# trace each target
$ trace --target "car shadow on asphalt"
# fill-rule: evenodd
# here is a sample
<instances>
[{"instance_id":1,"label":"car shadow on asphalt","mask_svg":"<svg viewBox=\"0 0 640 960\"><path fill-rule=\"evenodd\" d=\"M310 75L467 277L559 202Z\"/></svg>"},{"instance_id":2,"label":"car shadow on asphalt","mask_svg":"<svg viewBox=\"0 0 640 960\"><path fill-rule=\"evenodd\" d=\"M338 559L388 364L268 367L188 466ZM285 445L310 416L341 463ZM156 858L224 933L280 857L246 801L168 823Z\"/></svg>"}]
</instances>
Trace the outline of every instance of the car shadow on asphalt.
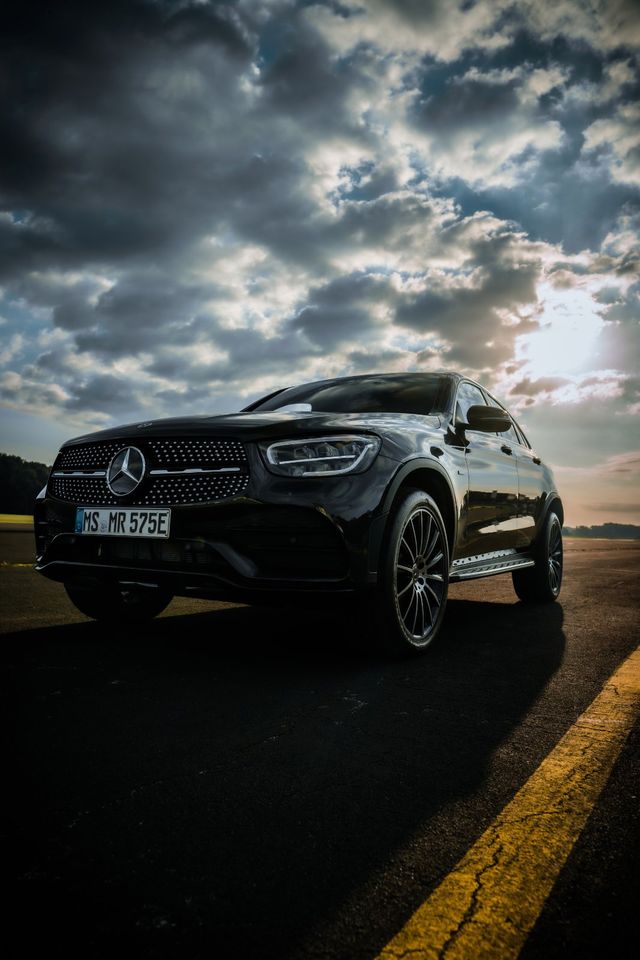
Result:
<instances>
[{"instance_id":1,"label":"car shadow on asphalt","mask_svg":"<svg viewBox=\"0 0 640 960\"><path fill-rule=\"evenodd\" d=\"M294 957L297 945L319 936L328 950L333 918L366 889L369 918L362 956L371 955L371 943L382 945L399 912L410 911L458 858L526 777L536 757L514 758L510 772L479 802L498 748L513 735L560 666L565 644L561 604L542 607L451 599L443 633L424 658L393 662L352 648L358 619L344 612L235 607L161 618L145 631L81 623L26 631L4 637L5 661L11 663L17 722L19 796L14 828L22 843L17 874L38 878L25 886L29 902L56 928L68 921L70 903L74 904L76 946L102 956L125 939L144 956L175 955L229 942L241 957ZM407 877L404 856L419 831L424 849ZM405 878L395 889L394 871ZM348 955L360 956L357 942Z\"/></svg>"}]
</instances>

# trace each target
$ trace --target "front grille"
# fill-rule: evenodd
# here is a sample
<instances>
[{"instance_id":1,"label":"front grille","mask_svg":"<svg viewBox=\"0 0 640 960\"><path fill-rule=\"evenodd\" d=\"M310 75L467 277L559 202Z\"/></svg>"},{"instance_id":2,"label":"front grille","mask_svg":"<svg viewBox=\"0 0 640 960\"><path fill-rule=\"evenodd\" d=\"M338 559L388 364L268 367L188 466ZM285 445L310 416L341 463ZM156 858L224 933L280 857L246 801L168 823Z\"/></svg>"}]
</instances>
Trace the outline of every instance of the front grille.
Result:
<instances>
[{"instance_id":1,"label":"front grille","mask_svg":"<svg viewBox=\"0 0 640 960\"><path fill-rule=\"evenodd\" d=\"M243 474L191 476L164 478L153 478L148 493L140 496L136 502L152 505L163 504L185 504L207 502L233 497L244 490L248 482L248 474Z\"/></svg>"},{"instance_id":2,"label":"front grille","mask_svg":"<svg viewBox=\"0 0 640 960\"><path fill-rule=\"evenodd\" d=\"M63 449L55 461L48 487L50 496L68 502L99 506L126 505L183 505L217 501L236 496L246 488L249 480L248 463L244 446L239 441L222 439L176 438L144 440L89 443ZM134 445L142 451L148 464L146 477L134 493L126 497L117 497L109 490L106 480L106 471L113 457L128 444ZM79 476L83 471L97 471L97 476Z\"/></svg>"},{"instance_id":3,"label":"front grille","mask_svg":"<svg viewBox=\"0 0 640 960\"><path fill-rule=\"evenodd\" d=\"M79 445L62 449L59 453L54 464L54 470L63 470L106 469L117 452L127 444L116 441Z\"/></svg>"},{"instance_id":4,"label":"front grille","mask_svg":"<svg viewBox=\"0 0 640 960\"><path fill-rule=\"evenodd\" d=\"M240 442L233 440L186 439L178 440L150 440L148 445L158 463L167 468L174 468L187 466L222 465L233 463L247 462L246 454L243 446Z\"/></svg>"},{"instance_id":5,"label":"front grille","mask_svg":"<svg viewBox=\"0 0 640 960\"><path fill-rule=\"evenodd\" d=\"M235 440L217 439L175 439L152 439L143 443L137 440L130 440L88 443L64 448L60 451L54 465L54 470L73 470L106 469L117 452L128 445L139 447L147 457L153 461L155 466L167 469L214 466L248 462L243 443Z\"/></svg>"},{"instance_id":6,"label":"front grille","mask_svg":"<svg viewBox=\"0 0 640 960\"><path fill-rule=\"evenodd\" d=\"M48 486L48 492L58 499L75 503L85 502L89 504L114 504L119 500L109 492L104 478L95 478L51 477Z\"/></svg>"}]
</instances>

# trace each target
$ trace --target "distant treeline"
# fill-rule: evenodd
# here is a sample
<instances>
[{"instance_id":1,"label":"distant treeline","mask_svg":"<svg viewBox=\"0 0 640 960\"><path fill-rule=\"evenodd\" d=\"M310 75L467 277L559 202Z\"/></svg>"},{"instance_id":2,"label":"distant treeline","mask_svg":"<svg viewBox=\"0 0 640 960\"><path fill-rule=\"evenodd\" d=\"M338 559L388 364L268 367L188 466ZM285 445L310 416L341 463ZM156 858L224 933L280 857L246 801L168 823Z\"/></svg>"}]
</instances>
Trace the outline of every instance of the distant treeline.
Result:
<instances>
[{"instance_id":1,"label":"distant treeline","mask_svg":"<svg viewBox=\"0 0 640 960\"><path fill-rule=\"evenodd\" d=\"M0 513L21 514L32 514L35 497L47 481L50 468L44 464L36 462L28 462L17 456L0 453Z\"/></svg>"},{"instance_id":2,"label":"distant treeline","mask_svg":"<svg viewBox=\"0 0 640 960\"><path fill-rule=\"evenodd\" d=\"M601 525L593 526L563 527L563 533L567 536L593 538L622 539L635 539L640 538L640 526L631 524L622 524L610 522Z\"/></svg>"}]
</instances>

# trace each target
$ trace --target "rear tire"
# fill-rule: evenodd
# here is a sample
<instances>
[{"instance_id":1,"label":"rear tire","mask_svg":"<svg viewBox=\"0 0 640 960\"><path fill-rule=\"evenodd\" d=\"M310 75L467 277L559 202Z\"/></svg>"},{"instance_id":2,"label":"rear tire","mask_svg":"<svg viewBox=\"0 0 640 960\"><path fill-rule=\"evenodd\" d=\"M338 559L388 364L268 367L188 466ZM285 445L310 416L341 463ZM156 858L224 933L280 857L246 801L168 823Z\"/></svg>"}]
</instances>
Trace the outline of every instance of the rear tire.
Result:
<instances>
[{"instance_id":1,"label":"rear tire","mask_svg":"<svg viewBox=\"0 0 640 960\"><path fill-rule=\"evenodd\" d=\"M167 607L172 598L172 594L159 588L134 585L125 587L120 585L107 585L99 587L83 587L64 584L68 597L76 608L86 616L104 623L137 624L146 622L158 615Z\"/></svg>"},{"instance_id":2,"label":"rear tire","mask_svg":"<svg viewBox=\"0 0 640 960\"><path fill-rule=\"evenodd\" d=\"M381 564L379 584L369 611L372 622L372 630L382 651L397 656L421 655L435 638L440 630L445 611L448 588L449 558L448 542L442 517L435 501L423 491L411 491L399 504L392 519Z\"/></svg>"},{"instance_id":3,"label":"rear tire","mask_svg":"<svg viewBox=\"0 0 640 960\"><path fill-rule=\"evenodd\" d=\"M512 572L513 583L516 594L524 603L546 603L555 601L560 593L563 569L562 525L560 520L555 512L549 511L534 551L535 566Z\"/></svg>"}]
</instances>

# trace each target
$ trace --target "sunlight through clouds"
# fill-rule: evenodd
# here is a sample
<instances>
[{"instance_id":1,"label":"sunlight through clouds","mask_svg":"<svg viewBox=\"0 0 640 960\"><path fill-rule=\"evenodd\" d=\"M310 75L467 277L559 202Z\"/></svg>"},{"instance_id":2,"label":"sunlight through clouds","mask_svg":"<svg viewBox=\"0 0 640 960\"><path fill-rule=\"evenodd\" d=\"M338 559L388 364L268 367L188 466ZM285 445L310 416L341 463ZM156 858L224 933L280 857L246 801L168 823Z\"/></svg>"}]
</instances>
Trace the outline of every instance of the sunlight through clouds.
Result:
<instances>
[{"instance_id":1,"label":"sunlight through clouds","mask_svg":"<svg viewBox=\"0 0 640 960\"><path fill-rule=\"evenodd\" d=\"M540 329L517 338L515 354L515 360L524 362L520 370L533 378L576 373L588 369L595 359L594 350L604 322L598 306L588 291L580 289L558 289L549 284L541 284L538 290L541 308L536 317Z\"/></svg>"}]
</instances>

